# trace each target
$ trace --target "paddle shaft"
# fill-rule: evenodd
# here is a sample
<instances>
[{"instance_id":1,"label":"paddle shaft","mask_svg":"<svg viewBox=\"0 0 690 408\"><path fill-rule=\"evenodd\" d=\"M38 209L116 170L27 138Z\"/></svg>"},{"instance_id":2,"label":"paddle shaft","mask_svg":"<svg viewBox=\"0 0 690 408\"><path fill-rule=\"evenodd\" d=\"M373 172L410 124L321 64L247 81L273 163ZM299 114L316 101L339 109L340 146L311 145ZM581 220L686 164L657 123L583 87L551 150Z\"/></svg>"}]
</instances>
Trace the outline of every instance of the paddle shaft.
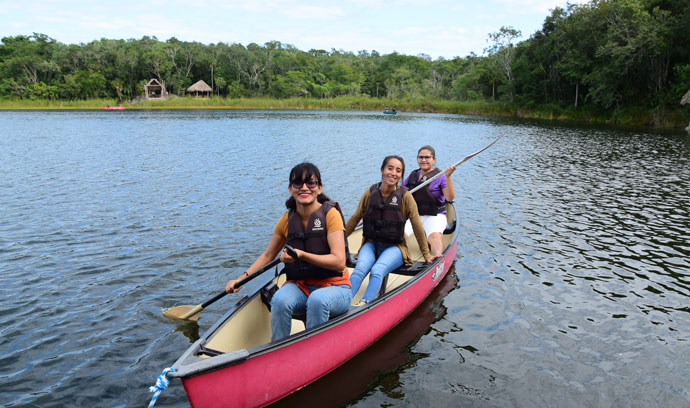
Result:
<instances>
[{"instance_id":1,"label":"paddle shaft","mask_svg":"<svg viewBox=\"0 0 690 408\"><path fill-rule=\"evenodd\" d=\"M239 288L273 267L280 263L280 259L276 257L276 259L249 275L237 282L235 287ZM184 320L195 314L223 297L228 294L226 291L224 291L191 310L180 318Z\"/></svg>"},{"instance_id":2,"label":"paddle shaft","mask_svg":"<svg viewBox=\"0 0 690 408\"><path fill-rule=\"evenodd\" d=\"M455 164L455 168L471 158L486 150L499 140L503 135L502 133L494 140L488 145L480 150L473 153L465 157L461 160ZM414 193L425 186L446 173L445 171L437 174L416 187L411 190L410 189L410 193Z\"/></svg>"}]
</instances>

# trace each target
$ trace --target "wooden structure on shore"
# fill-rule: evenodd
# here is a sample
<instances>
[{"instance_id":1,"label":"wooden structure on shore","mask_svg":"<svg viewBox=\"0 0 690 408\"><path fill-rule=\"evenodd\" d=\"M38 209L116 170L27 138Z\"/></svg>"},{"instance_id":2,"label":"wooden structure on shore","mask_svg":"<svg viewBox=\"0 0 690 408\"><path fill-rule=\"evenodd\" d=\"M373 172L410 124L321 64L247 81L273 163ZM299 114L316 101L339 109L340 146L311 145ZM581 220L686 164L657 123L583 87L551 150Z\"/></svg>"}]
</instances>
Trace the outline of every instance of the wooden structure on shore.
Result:
<instances>
[{"instance_id":1,"label":"wooden structure on shore","mask_svg":"<svg viewBox=\"0 0 690 408\"><path fill-rule=\"evenodd\" d=\"M213 91L211 87L203 80L199 80L188 88L187 91L189 93L194 93L194 97L199 97L201 93L201 97L209 97Z\"/></svg>"},{"instance_id":2,"label":"wooden structure on shore","mask_svg":"<svg viewBox=\"0 0 690 408\"><path fill-rule=\"evenodd\" d=\"M163 81L162 83L155 79L151 79L144 87L146 99L165 99L168 94L165 88L165 82Z\"/></svg>"}]
</instances>

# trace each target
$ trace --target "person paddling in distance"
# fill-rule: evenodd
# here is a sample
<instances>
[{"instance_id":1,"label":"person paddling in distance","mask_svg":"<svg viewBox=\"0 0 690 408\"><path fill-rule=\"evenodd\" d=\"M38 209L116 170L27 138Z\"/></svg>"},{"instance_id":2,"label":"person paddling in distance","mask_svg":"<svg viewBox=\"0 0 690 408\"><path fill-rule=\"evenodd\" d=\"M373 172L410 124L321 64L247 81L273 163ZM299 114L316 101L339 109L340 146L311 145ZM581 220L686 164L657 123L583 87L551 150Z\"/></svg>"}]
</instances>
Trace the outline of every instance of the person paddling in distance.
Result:
<instances>
[{"instance_id":1,"label":"person paddling in distance","mask_svg":"<svg viewBox=\"0 0 690 408\"><path fill-rule=\"evenodd\" d=\"M445 207L445 201L453 201L455 197L455 192L451 175L457 168L452 164L446 168L445 173L430 183L413 193L421 220L433 255L441 255L443 250L442 234L445 229L447 222ZM408 177L403 180L402 185L407 187L411 190L442 171L434 167L436 160L434 147L427 145L419 149L417 155L418 169L412 171ZM405 235L409 236L413 231L412 225L408 222L405 227Z\"/></svg>"},{"instance_id":2,"label":"person paddling in distance","mask_svg":"<svg viewBox=\"0 0 690 408\"><path fill-rule=\"evenodd\" d=\"M385 158L381 167L381 182L374 184L363 193L355 212L348 221L345 229L348 236L353 232L359 221L363 218L363 234L362 245L359 251L356 266L350 278L353 296L357 293L364 278L370 273L368 286L358 306L363 305L373 300L378 296L384 277L392 271L403 265L412 265L413 261L404 238L404 227L406 219L410 221L425 261L430 262L436 259L430 253L415 201L407 188L397 186L404 173L404 161L400 156L392 155Z\"/></svg>"},{"instance_id":3,"label":"person paddling in distance","mask_svg":"<svg viewBox=\"0 0 690 408\"><path fill-rule=\"evenodd\" d=\"M272 342L290 335L292 314L302 315L306 314L306 328L309 329L327 321L330 317L345 313L348 309L352 299L351 287L346 266L346 250L344 228L344 220L339 205L322 193L321 175L317 167L311 163L305 162L293 167L290 173L288 189L291 196L286 202L287 210L277 222L271 240L266 249L240 278L247 276L271 261L280 253L280 260L284 262L287 281L273 296L271 302L271 318ZM226 291L232 293L240 290L235 286L239 279L231 279L226 286ZM283 250L286 244L296 253L296 259L288 253L288 247Z\"/></svg>"}]
</instances>

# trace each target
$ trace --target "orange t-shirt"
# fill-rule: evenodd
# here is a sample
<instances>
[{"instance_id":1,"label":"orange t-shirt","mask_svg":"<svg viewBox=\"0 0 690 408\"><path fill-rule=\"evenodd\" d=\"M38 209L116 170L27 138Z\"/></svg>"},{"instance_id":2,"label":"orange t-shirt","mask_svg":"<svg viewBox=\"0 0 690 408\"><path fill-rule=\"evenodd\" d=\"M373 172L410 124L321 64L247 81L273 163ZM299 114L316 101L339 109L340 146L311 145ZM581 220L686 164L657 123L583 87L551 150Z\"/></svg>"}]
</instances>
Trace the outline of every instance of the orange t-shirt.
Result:
<instances>
[{"instance_id":1,"label":"orange t-shirt","mask_svg":"<svg viewBox=\"0 0 690 408\"><path fill-rule=\"evenodd\" d=\"M349 275L347 267L344 267L342 276L331 277L320 279L307 279L294 281L298 286L303 291L308 295L309 291L306 285L314 285L320 287L339 285L347 285L351 287L349 279ZM326 215L326 220L327 234L337 231L344 231L345 229L341 216L336 208L331 208ZM288 229L288 217L289 213L287 210L275 225L274 233L287 239Z\"/></svg>"}]
</instances>

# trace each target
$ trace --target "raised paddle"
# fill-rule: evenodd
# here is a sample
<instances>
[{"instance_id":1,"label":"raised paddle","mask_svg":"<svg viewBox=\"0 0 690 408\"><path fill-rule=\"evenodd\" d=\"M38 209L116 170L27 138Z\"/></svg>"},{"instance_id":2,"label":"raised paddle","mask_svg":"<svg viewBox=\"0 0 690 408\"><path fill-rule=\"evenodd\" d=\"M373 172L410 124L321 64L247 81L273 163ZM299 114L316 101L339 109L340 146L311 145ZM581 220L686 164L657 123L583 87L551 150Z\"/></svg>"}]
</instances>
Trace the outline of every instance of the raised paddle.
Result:
<instances>
[{"instance_id":1,"label":"raised paddle","mask_svg":"<svg viewBox=\"0 0 690 408\"><path fill-rule=\"evenodd\" d=\"M223 291L212 298L201 304L197 305L183 305L170 308L163 311L163 315L170 318L180 320L197 321L200 315L201 310L225 296L228 292ZM244 285L253 279L280 263L280 259L276 257L276 259L236 283L235 287L238 288Z\"/></svg>"},{"instance_id":2,"label":"raised paddle","mask_svg":"<svg viewBox=\"0 0 690 408\"><path fill-rule=\"evenodd\" d=\"M486 150L499 140L504 134L500 134L499 136L488 145L480 150L473 153L465 157L461 160L455 164L455 168L471 158ZM410 193L413 193L422 188L436 179L447 172L444 171L437 174L411 190L410 189Z\"/></svg>"}]
</instances>

